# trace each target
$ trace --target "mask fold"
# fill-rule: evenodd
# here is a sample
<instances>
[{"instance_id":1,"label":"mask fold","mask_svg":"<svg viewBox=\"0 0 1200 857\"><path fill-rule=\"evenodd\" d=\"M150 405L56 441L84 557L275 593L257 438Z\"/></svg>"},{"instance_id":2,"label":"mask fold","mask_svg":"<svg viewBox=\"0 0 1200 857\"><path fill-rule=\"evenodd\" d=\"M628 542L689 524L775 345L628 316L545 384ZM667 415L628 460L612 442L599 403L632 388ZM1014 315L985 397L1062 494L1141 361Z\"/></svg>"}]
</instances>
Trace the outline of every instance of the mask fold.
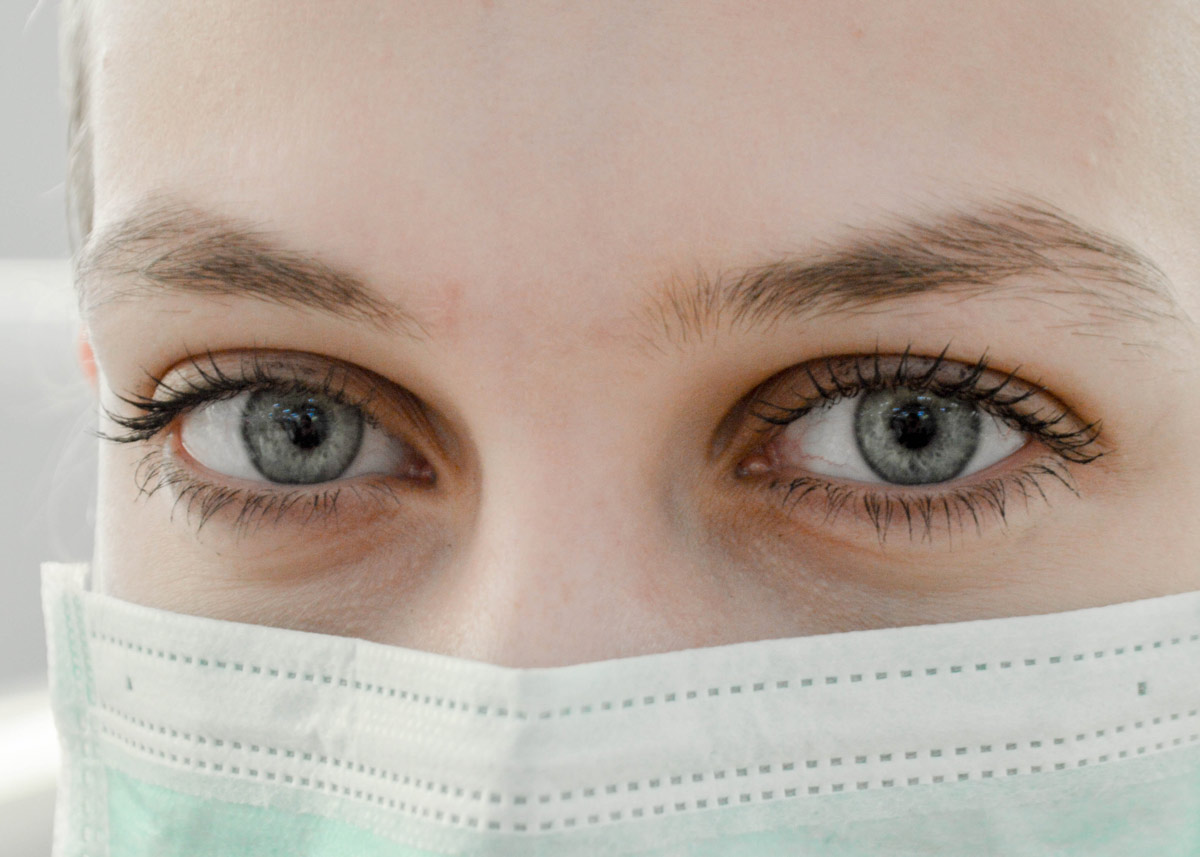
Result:
<instances>
[{"instance_id":1,"label":"mask fold","mask_svg":"<svg viewBox=\"0 0 1200 857\"><path fill-rule=\"evenodd\" d=\"M64 760L56 821L56 855L526 855L550 854L745 855L1107 855L1200 853L1200 592L1063 613L763 641L546 669L512 669L351 639L171 614L89 592L86 567L47 564L42 571L53 697Z\"/></svg>"}]
</instances>

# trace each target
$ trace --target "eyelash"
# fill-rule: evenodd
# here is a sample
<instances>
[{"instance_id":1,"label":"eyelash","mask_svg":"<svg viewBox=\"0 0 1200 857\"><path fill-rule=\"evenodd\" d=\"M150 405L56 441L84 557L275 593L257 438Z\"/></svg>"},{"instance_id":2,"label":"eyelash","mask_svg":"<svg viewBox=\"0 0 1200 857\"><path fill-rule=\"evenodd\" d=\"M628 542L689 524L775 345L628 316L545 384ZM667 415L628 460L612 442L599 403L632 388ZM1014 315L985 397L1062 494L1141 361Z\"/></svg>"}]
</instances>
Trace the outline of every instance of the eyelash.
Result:
<instances>
[{"instance_id":1,"label":"eyelash","mask_svg":"<svg viewBox=\"0 0 1200 857\"><path fill-rule=\"evenodd\" d=\"M124 431L117 434L100 433L100 439L121 444L143 443L154 439L181 417L202 406L230 399L247 392L269 391L325 396L339 403L359 409L368 425L380 424L370 408L375 394L358 395L347 392L344 374L331 366L317 382L298 377L281 378L257 353L241 358L238 373L232 375L223 370L211 352L203 357L190 357L186 360L199 380L188 379L182 388L165 383L162 378L151 375L157 398L133 393L116 398L140 412L135 415L116 414L105 407L106 417ZM234 503L242 503L232 526L241 533L273 517L276 524L293 511L309 509L306 523L316 517L336 517L342 492L352 492L357 500L381 504L403 500L386 478L365 479L352 486L282 490L237 488L200 478L166 455L162 447L154 447L139 460L134 472L140 495L147 498L167 487L175 494L174 507L182 505L189 522L195 514L198 532L217 513Z\"/></svg>"},{"instance_id":2,"label":"eyelash","mask_svg":"<svg viewBox=\"0 0 1200 857\"><path fill-rule=\"evenodd\" d=\"M1088 465L1106 453L1098 449L1100 421L1071 428L1069 410L1023 410L1018 406L1046 390L1017 381L1016 369L995 383L987 383L989 361L986 354L971 366L947 359L948 347L933 359L912 357L910 346L899 357L894 371L884 371L883 363L897 358L880 353L857 357L835 356L784 374L793 378L799 370L814 390L797 405L778 404L756 395L749 414L762 423L767 439L815 409L865 392L904 387L968 401L1036 439L1054 454L1006 474L933 495L860 488L811 475L768 481L768 489L783 493L782 506L793 509L806 500L824 501L824 523L830 523L846 510L857 507L874 526L881 544L887 537L894 519L906 522L909 536L931 540L936 521L944 518L949 532L955 519L962 528L969 518L978 532L982 530L981 514L990 512L1006 524L1010 491L1027 501L1035 494L1049 502L1041 481L1052 478L1078 496L1069 465ZM122 445L153 440L184 415L204 405L261 390L318 394L361 410L367 423L378 425L370 407L375 395L348 394L344 375L332 367L316 382L298 377L282 378L256 354L241 358L237 374L226 373L212 354L187 358L197 380L190 379L182 386L172 386L152 375L156 397L133 394L117 397L139 413L131 416L104 411L124 431L99 437ZM212 517L233 503L242 503L233 527L244 531L273 516L276 522L295 510L309 508L308 519L336 515L341 492L350 490L359 501L401 502L394 486L386 479L367 480L350 487L281 490L236 488L199 478L155 447L140 460L135 471L140 494L147 497L166 487L174 491L176 508L182 503L189 520L196 514L199 530ZM966 371L950 382L939 377L947 366ZM919 371L911 364L918 361L929 364ZM1024 388L1018 392L1009 389L1017 383Z\"/></svg>"},{"instance_id":3,"label":"eyelash","mask_svg":"<svg viewBox=\"0 0 1200 857\"><path fill-rule=\"evenodd\" d=\"M880 544L885 541L894 520L905 522L909 537L931 541L935 523L944 517L948 536L956 520L961 530L970 520L977 533L982 533L982 514L992 513L1006 526L1010 493L1019 494L1026 503L1034 493L1049 502L1041 481L1049 477L1078 496L1070 465L1088 465L1107 453L1099 448L1100 421L1072 428L1070 411L1063 407L1046 414L1044 409L1025 411L1018 406L1047 391L1042 387L1018 381L1016 368L994 383L988 383L989 359L986 353L971 366L947 359L948 346L934 359L913 357L910 346L900 355L894 371L884 371L883 362L897 358L877 352L866 356L826 358L818 364L828 380L822 383L811 364L801 370L815 391L798 405L780 405L760 396L753 399L750 414L761 422L766 444L779 432L817 408L867 392L903 387L971 403L1039 441L1054 456L1034 461L1015 471L933 495L855 487L810 475L787 479L768 478L768 489L783 492L783 507L793 509L809 498L824 502L824 523L833 522L844 510L857 508L874 525ZM962 370L962 376L948 382L939 377L945 366ZM912 364L919 361L930 364L918 372ZM796 377L793 369L783 377ZM1024 388L1018 392L1010 389L1015 385ZM769 381L766 388L779 386Z\"/></svg>"},{"instance_id":4,"label":"eyelash","mask_svg":"<svg viewBox=\"0 0 1200 857\"><path fill-rule=\"evenodd\" d=\"M162 378L150 375L156 390L165 395L160 398L132 394L116 398L141 412L135 416L120 415L105 409L106 417L126 431L118 435L101 434L103 439L118 443L136 443L152 439L183 415L201 406L233 398L243 393L268 390L280 393L306 393L326 396L340 403L360 409L368 422L377 425L370 408L374 396L356 397L347 393L345 382L338 383L339 372L332 366L319 382L306 381L297 376L284 380L269 370L258 354L241 359L241 375L230 375L221 369L214 355L207 353L204 358L189 357L187 361L199 378L199 382L188 380L185 390L166 384Z\"/></svg>"}]
</instances>

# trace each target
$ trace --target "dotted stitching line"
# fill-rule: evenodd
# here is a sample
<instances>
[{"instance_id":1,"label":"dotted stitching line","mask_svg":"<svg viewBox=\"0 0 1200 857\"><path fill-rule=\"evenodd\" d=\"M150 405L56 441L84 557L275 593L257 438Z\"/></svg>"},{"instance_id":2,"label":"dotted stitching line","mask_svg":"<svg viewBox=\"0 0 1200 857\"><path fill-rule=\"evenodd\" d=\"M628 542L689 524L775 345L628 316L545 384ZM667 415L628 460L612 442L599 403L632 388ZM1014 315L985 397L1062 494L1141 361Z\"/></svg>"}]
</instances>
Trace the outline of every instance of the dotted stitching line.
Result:
<instances>
[{"instance_id":1,"label":"dotted stitching line","mask_svg":"<svg viewBox=\"0 0 1200 857\"><path fill-rule=\"evenodd\" d=\"M572 715L625 709L656 704L706 699L720 696L788 689L794 685L804 689L820 682L829 687L847 679L851 683L888 680L893 672L883 671L851 674L847 676L825 676L823 682L815 678L804 678L794 682L789 680L763 681L697 690L625 698L619 702L605 701L541 711L535 717L528 712L501 706L472 703L369 682L363 682L335 676L183 654L154 648L93 631L91 638L151 657L198 667L211 668L350 689L422 705L444 708L477 715L521 720L565 718ZM1000 661L994 664L976 663L971 671L961 665L898 670L893 673L901 679L968 672L984 672L990 668L1003 670L1078 662L1088 659L1100 659L1111 653L1107 649L1091 653ZM1121 646L1111 650L1112 657L1162 649L1169 641L1160 640L1148 645ZM1188 638L1170 637L1169 645L1200 642L1200 633L1193 633Z\"/></svg>"},{"instance_id":2,"label":"dotted stitching line","mask_svg":"<svg viewBox=\"0 0 1200 857\"><path fill-rule=\"evenodd\" d=\"M293 776L263 769L198 760L151 748L133 739L114 733L102 724L101 731L132 749L198 769L324 791L428 819L432 808L324 779ZM726 806L735 801L740 804L784 798L845 792L849 783L834 783L823 793L820 786L810 786L805 793L798 787L736 793L715 798L704 798L611 811L561 819L561 826L568 829L579 826L581 821L588 825L621 821L627 813L630 818L644 818L648 812L653 815ZM432 820L459 826L503 830L506 826L498 821L441 810L433 810ZM968 772L959 772L952 782L1010 777L1026 773L1017 768L1009 768L997 777L994 770L984 770L974 777ZM869 781L856 781L853 790L896 787L896 780L884 780L874 788ZM1094 761L1086 756L1070 765L1064 762L1054 763L1053 770L1086 767ZM535 825L525 822L513 822L507 827L514 832L533 832ZM554 830L555 820L536 823L536 831ZM946 782L944 774L925 778L928 785ZM910 777L903 785L913 786L923 784L920 777ZM1028 773L1035 774L1044 771L1046 766L1036 765L1029 768ZM1110 753L1095 758L1096 764L1110 761ZM1137 756L1148 752L1149 744L1136 747ZM1186 741L1190 744L1200 740L1200 734L1191 734ZM1175 738L1169 743L1173 746L1183 746L1184 738ZM1154 745L1156 751L1164 750L1169 742L1159 742ZM1118 758L1126 758L1130 752L1122 749Z\"/></svg>"},{"instance_id":3,"label":"dotted stitching line","mask_svg":"<svg viewBox=\"0 0 1200 857\"><path fill-rule=\"evenodd\" d=\"M335 757L205 736L155 724L103 704L103 709L129 724L147 731L197 744L262 754L267 757L291 758L341 770L349 774L357 773L418 791L437 792L448 797L498 805L508 802L515 806L529 805L535 802L531 795L513 795L506 800L502 794L419 778L415 778L382 768ZM775 764L761 764L687 775L675 775L628 781L623 788L628 793L671 786L693 783L768 775L774 772L791 772L800 767L795 761ZM621 792L622 784L609 784L602 787L588 787L537 796L536 802L541 805L601 798ZM102 725L106 734L150 754L180 762L179 754L151 748L133 738L117 734ZM952 758L947 748L935 748L924 752L909 750L902 754L905 761L915 760L926 754L931 758ZM1030 749L1065 745L1071 738L1058 737L1026 741ZM1110 730L1100 729L1090 733L1077 733L1072 742L1080 743L1093 738L1105 738ZM1182 720L1182 713L1150 718L1151 727ZM848 758L838 756L825 759L825 768L851 767ZM280 781L308 786L310 779L283 775ZM884 753L877 756L879 762L889 763L900 758L901 753ZM822 760L805 760L802 770L820 769ZM980 754L992 754L998 745L987 744L977 747ZM1004 752L1020 751L1021 742L1006 742ZM871 757L859 755L853 758L853 765L867 765ZM953 757L968 755L971 747L954 747ZM203 769L206 763L185 757L182 762ZM1124 734L1130 726L1123 724L1110 729L1115 734ZM1147 720L1134 721L1133 730L1145 729ZM1006 768L1005 776L1018 775L1020 768ZM919 785L921 777L909 777L907 785ZM809 786L807 794L820 794L820 786ZM1195 719L1200 711L1192 708L1185 717ZM945 778L940 775L927 778L934 783L941 783ZM987 770L980 772L980 778L991 778L994 772ZM1111 754L1103 754L1096 759L1102 763L1110 760ZM1044 766L1036 765L1030 768L1031 773L1040 773ZM891 787L895 780L882 780L882 787ZM1065 763L1055 763L1054 770L1066 768ZM1121 750L1117 758L1126 758L1129 751ZM958 780L969 779L969 774L959 773ZM842 791L842 786L834 783L832 791ZM1189 743L1200 739L1200 735L1192 734ZM213 770L221 771L220 763L213 763ZM1183 740L1176 738L1173 743L1178 747ZM1156 746L1160 751L1166 742L1159 742ZM231 773L240 773L235 765ZM1146 752L1143 745L1138 754Z\"/></svg>"}]
</instances>

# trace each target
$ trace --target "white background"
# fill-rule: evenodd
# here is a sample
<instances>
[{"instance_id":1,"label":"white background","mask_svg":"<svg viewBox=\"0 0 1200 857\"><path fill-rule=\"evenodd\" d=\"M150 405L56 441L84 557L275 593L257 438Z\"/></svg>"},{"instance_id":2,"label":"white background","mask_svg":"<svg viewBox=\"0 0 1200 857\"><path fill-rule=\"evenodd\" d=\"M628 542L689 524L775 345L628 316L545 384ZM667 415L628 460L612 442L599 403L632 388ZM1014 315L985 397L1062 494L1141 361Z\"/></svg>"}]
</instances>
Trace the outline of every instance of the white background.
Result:
<instances>
[{"instance_id":1,"label":"white background","mask_svg":"<svg viewBox=\"0 0 1200 857\"><path fill-rule=\"evenodd\" d=\"M54 0L0 0L0 277L0 548L0 782L0 853L7 857L45 857L49 852L53 794L54 744L45 706L45 660L38 586L38 564L45 559L76 560L90 556L96 441L90 437L92 397L75 367L73 301L70 283L64 195L66 112L59 95L57 39L58 5Z\"/></svg>"}]
</instances>

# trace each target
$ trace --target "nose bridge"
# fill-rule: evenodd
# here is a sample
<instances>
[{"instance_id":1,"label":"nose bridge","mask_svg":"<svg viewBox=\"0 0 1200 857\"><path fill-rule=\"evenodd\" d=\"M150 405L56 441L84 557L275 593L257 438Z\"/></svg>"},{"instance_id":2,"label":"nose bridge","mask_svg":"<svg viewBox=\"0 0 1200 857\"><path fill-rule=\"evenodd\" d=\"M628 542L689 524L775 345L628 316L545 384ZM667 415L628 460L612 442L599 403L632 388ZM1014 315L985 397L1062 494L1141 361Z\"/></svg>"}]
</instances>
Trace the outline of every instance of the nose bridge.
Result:
<instances>
[{"instance_id":1,"label":"nose bridge","mask_svg":"<svg viewBox=\"0 0 1200 857\"><path fill-rule=\"evenodd\" d=\"M645 485L639 493L621 462L599 455L565 464L556 457L542 457L540 463L530 465L525 457L495 467L486 480L473 539L462 571L471 590L489 595L488 625L477 624L475 630L494 657L515 664L574 662L631 654L628 642L650 624L655 607L647 594L653 587L658 555L665 539L657 514L645 497Z\"/></svg>"},{"instance_id":2,"label":"nose bridge","mask_svg":"<svg viewBox=\"0 0 1200 857\"><path fill-rule=\"evenodd\" d=\"M660 458L670 432L660 405L665 381L642 363L620 316L583 323L557 300L538 306L538 318L553 318L534 339L524 327L503 323L503 312L482 316L474 337L462 343L450 360L471 367L476 386L458 401L462 422L469 434L477 476L474 512L442 573L430 585L431 602L441 616L438 648L459 656L511 666L556 666L682 647L664 619L664 601L675 613L687 574L689 559L678 548L678 523L669 506L671 475Z\"/></svg>"},{"instance_id":3,"label":"nose bridge","mask_svg":"<svg viewBox=\"0 0 1200 857\"><path fill-rule=\"evenodd\" d=\"M552 666L638 654L653 648L662 623L659 592L679 569L672 569L671 525L654 488L657 478L647 460L646 444L628 434L629 423L604 414L612 405L560 412L552 425L520 426L521 416L492 422L493 433L479 438L481 488L477 510L465 547L443 585L459 625L456 654L511 666Z\"/></svg>"}]
</instances>

